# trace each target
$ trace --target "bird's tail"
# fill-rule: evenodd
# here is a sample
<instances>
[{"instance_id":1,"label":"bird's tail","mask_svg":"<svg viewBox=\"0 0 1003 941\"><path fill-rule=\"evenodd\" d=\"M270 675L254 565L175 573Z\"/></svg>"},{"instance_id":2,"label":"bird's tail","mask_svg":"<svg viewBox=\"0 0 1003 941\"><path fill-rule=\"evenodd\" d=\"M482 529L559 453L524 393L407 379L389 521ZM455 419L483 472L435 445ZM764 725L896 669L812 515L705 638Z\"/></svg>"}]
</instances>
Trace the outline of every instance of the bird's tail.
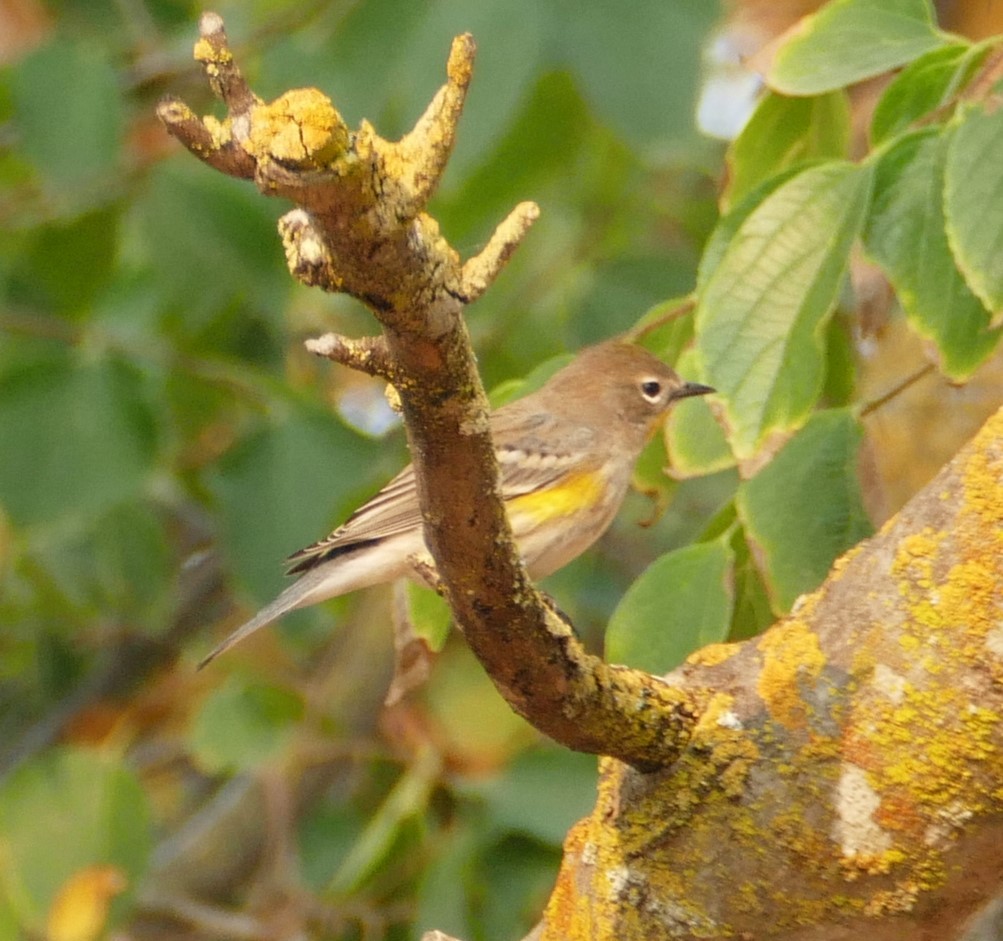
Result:
<instances>
[{"instance_id":1,"label":"bird's tail","mask_svg":"<svg viewBox=\"0 0 1003 941\"><path fill-rule=\"evenodd\" d=\"M199 670L211 663L219 656L258 630L267 626L289 612L340 593L336 591L327 592L321 597L314 597L325 573L319 569L315 569L293 583L274 601L264 607L252 618L238 628L211 653L199 662Z\"/></svg>"},{"instance_id":2,"label":"bird's tail","mask_svg":"<svg viewBox=\"0 0 1003 941\"><path fill-rule=\"evenodd\" d=\"M275 599L263 608L252 618L234 631L205 657L199 663L197 669L201 670L212 661L245 638L259 629L268 625L285 614L297 608L303 603L304 592L299 580L288 587Z\"/></svg>"},{"instance_id":3,"label":"bird's tail","mask_svg":"<svg viewBox=\"0 0 1003 941\"><path fill-rule=\"evenodd\" d=\"M249 635L293 610L323 601L351 591L381 582L390 581L407 574L410 568L409 555L422 545L420 531L414 531L397 541L385 540L378 547L368 546L359 551L329 560L309 570L252 618L233 632L198 664L199 670Z\"/></svg>"}]
</instances>

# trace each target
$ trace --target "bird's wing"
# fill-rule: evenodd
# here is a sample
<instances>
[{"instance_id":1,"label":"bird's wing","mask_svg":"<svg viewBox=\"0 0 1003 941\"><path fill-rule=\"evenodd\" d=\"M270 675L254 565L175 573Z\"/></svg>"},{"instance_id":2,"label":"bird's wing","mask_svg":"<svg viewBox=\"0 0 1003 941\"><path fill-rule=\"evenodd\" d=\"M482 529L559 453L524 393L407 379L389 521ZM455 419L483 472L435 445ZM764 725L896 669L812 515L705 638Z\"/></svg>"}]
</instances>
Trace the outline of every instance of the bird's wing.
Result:
<instances>
[{"instance_id":1,"label":"bird's wing","mask_svg":"<svg viewBox=\"0 0 1003 941\"><path fill-rule=\"evenodd\" d=\"M354 512L344 523L325 538L306 547L289 556L287 575L303 573L328 560L347 551L413 530L421 525L422 519L418 505L413 467L408 465L373 497Z\"/></svg>"},{"instance_id":2,"label":"bird's wing","mask_svg":"<svg viewBox=\"0 0 1003 941\"><path fill-rule=\"evenodd\" d=\"M500 470L502 492L506 499L546 488L559 480L577 459L582 449L592 441L592 432L586 428L566 436L559 448L548 443L547 427L552 420L549 415L528 415L510 406L493 413L492 424ZM289 557L287 574L301 574L345 552L414 530L422 526L422 517L418 505L413 467L408 465L371 499L355 511L346 522L325 538L300 550Z\"/></svg>"},{"instance_id":3,"label":"bird's wing","mask_svg":"<svg viewBox=\"0 0 1003 941\"><path fill-rule=\"evenodd\" d=\"M594 447L596 435L590 427L577 425L565 417L558 420L550 413L528 412L522 408L523 402L517 401L497 411L492 419L492 430L500 472L502 490L506 499L548 488L563 478L570 469L578 465L584 452ZM555 434L555 427L560 424L560 434Z\"/></svg>"}]
</instances>

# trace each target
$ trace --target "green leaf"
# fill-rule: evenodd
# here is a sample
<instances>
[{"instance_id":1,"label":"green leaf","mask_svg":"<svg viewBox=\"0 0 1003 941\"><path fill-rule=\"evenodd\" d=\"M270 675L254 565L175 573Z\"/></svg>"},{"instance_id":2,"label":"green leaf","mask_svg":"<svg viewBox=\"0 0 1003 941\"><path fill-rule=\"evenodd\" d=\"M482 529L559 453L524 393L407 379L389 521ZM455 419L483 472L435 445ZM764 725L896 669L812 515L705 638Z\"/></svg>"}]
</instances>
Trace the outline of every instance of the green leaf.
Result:
<instances>
[{"instance_id":1,"label":"green leaf","mask_svg":"<svg viewBox=\"0 0 1003 941\"><path fill-rule=\"evenodd\" d=\"M486 801L489 821L501 831L524 834L556 847L561 845L571 826L589 812L595 801L596 762L594 757L546 746L528 750L520 754L505 772L485 783L464 788L464 793L477 794Z\"/></svg>"},{"instance_id":2,"label":"green leaf","mask_svg":"<svg viewBox=\"0 0 1003 941\"><path fill-rule=\"evenodd\" d=\"M636 321L628 333L636 342L666 362L678 364L685 349L692 344L693 336L693 314L695 307L695 298L690 294L662 300L651 307Z\"/></svg>"},{"instance_id":3,"label":"green leaf","mask_svg":"<svg viewBox=\"0 0 1003 941\"><path fill-rule=\"evenodd\" d=\"M376 873L387 858L400 838L404 827L411 819L421 817L426 811L441 770L438 757L429 748L418 754L401 776L342 861L330 881L327 891L334 896L351 894Z\"/></svg>"},{"instance_id":4,"label":"green leaf","mask_svg":"<svg viewBox=\"0 0 1003 941\"><path fill-rule=\"evenodd\" d=\"M971 45L962 43L953 43L944 47L933 49L909 64L890 82L876 105L871 124L871 141L876 146L907 130L913 123L949 102L965 83L984 56L986 50L977 50L974 54Z\"/></svg>"},{"instance_id":5,"label":"green leaf","mask_svg":"<svg viewBox=\"0 0 1003 941\"><path fill-rule=\"evenodd\" d=\"M51 313L56 312L75 315L85 312L96 296L107 287L115 261L119 237L119 206L111 206L67 220L60 220L32 231L27 249L18 261L11 277L10 294L15 303Z\"/></svg>"},{"instance_id":6,"label":"green leaf","mask_svg":"<svg viewBox=\"0 0 1003 941\"><path fill-rule=\"evenodd\" d=\"M643 0L629 4L578 3L573 0L560 0L553 7L551 41L556 48L557 66L569 64L599 116L633 144L641 146L690 134L694 126L701 49L708 31L718 20L718 4L713 2L665 3L660 0ZM635 80L628 80L624 63L643 62L645 67L637 72ZM664 54L671 47L673 55Z\"/></svg>"},{"instance_id":7,"label":"green leaf","mask_svg":"<svg viewBox=\"0 0 1003 941\"><path fill-rule=\"evenodd\" d=\"M82 522L138 495L152 462L154 447L150 413L145 407L140 379L132 369L120 361L110 358L81 366L69 361L40 364L0 379L0 442L0 502L16 523L26 525L66 520Z\"/></svg>"},{"instance_id":8,"label":"green leaf","mask_svg":"<svg viewBox=\"0 0 1003 941\"><path fill-rule=\"evenodd\" d=\"M763 97L752 116L729 150L728 157L730 177L725 196L725 206L732 206L746 196L758 185L781 171L799 166L810 160L847 157L850 133L850 110L846 93L839 90L827 94L809 97L790 97L770 92Z\"/></svg>"},{"instance_id":9,"label":"green leaf","mask_svg":"<svg viewBox=\"0 0 1003 941\"><path fill-rule=\"evenodd\" d=\"M504 381L497 386L490 390L489 397L491 408L495 410L508 403L524 397L539 389L558 371L572 361L573 354L562 354L549 358L538 365L522 378L515 378Z\"/></svg>"},{"instance_id":10,"label":"green leaf","mask_svg":"<svg viewBox=\"0 0 1003 941\"><path fill-rule=\"evenodd\" d=\"M152 169L144 189L130 207L135 216L134 236L146 256L142 261L151 267L162 306L176 306L183 324L191 332L202 328L239 300L255 310L271 315L282 309L289 290L274 222L279 214L278 204L265 199L244 181L233 180L210 172L187 156L182 159L164 161Z\"/></svg>"},{"instance_id":11,"label":"green leaf","mask_svg":"<svg viewBox=\"0 0 1003 941\"><path fill-rule=\"evenodd\" d=\"M711 276L727 253L733 239L747 219L771 194L789 180L804 171L805 167L794 167L780 172L759 184L719 219L706 243L699 263L697 275L697 294L704 290Z\"/></svg>"},{"instance_id":12,"label":"green leaf","mask_svg":"<svg viewBox=\"0 0 1003 941\"><path fill-rule=\"evenodd\" d=\"M450 176L458 180L483 162L512 121L527 96L540 69L546 30L546 9L532 0L485 0L474 5L465 0L442 0L432 4L419 4L426 12L425 20L397 55L385 57L385 45L377 48L376 61L393 60L394 82L387 88L403 102L402 113L408 127L423 113L432 95L413 77L422 76L435 87L442 81L442 64L453 37L464 31L470 31L479 42L477 62L478 80L472 83L464 110L465 133L459 135L450 163ZM359 73L371 82L371 60L362 66ZM392 16L399 16L397 3Z\"/></svg>"},{"instance_id":13,"label":"green leaf","mask_svg":"<svg viewBox=\"0 0 1003 941\"><path fill-rule=\"evenodd\" d=\"M1003 324L1003 232L999 223L1000 213L1003 209L1003 167L999 158L1003 141L1003 112L998 109L988 112L979 106L965 111L962 122L953 129L949 139L944 171L947 236L957 264L970 288L993 314L993 325Z\"/></svg>"},{"instance_id":14,"label":"green leaf","mask_svg":"<svg viewBox=\"0 0 1003 941\"><path fill-rule=\"evenodd\" d=\"M448 937L465 938L474 936L475 930L470 923L469 900L468 896L472 874L476 872L479 855L483 848L484 839L483 826L479 818L472 822L469 813L454 821L438 835L434 845L435 856L421 873L417 909L413 923L413 936L421 938L433 930L441 931Z\"/></svg>"},{"instance_id":15,"label":"green leaf","mask_svg":"<svg viewBox=\"0 0 1003 941\"><path fill-rule=\"evenodd\" d=\"M201 767L214 773L254 768L276 757L285 746L293 729L294 723L302 717L303 702L290 691L276 686L260 684L249 684L232 677L208 697L195 720L189 739L191 749Z\"/></svg>"},{"instance_id":16,"label":"green leaf","mask_svg":"<svg viewBox=\"0 0 1003 941\"><path fill-rule=\"evenodd\" d=\"M120 869L132 887L143 874L153 845L150 812L144 789L131 771L106 757L87 751L56 749L16 770L0 786L0 891L23 924L40 930L46 912L62 884L74 873L94 864L110 864Z\"/></svg>"},{"instance_id":17,"label":"green leaf","mask_svg":"<svg viewBox=\"0 0 1003 941\"><path fill-rule=\"evenodd\" d=\"M145 500L135 500L117 505L85 527L57 540L45 532L32 548L34 557L48 575L31 602L39 612L55 615L60 626L67 621L66 600L103 619L116 617L151 635L166 627L175 603L176 563L169 548L163 520ZM58 587L58 599L46 598Z\"/></svg>"},{"instance_id":18,"label":"green leaf","mask_svg":"<svg viewBox=\"0 0 1003 941\"><path fill-rule=\"evenodd\" d=\"M733 552L724 540L686 547L667 553L650 565L632 585L613 614L606 634L606 658L612 662L623 663L657 674L665 673L679 665L689 654L707 644L724 640L730 627L734 594L732 579Z\"/></svg>"},{"instance_id":19,"label":"green leaf","mask_svg":"<svg viewBox=\"0 0 1003 941\"><path fill-rule=\"evenodd\" d=\"M788 433L803 424L821 392L824 376L824 331L839 294L850 251L862 222L870 188L870 169L837 161L812 167L788 179L750 212L744 204L737 211L744 216L703 286L696 314L696 349L704 380L717 389L720 414L726 423L733 451L740 460L751 458L769 438Z\"/></svg>"},{"instance_id":20,"label":"green leaf","mask_svg":"<svg viewBox=\"0 0 1003 941\"><path fill-rule=\"evenodd\" d=\"M776 54L766 80L773 89L791 95L810 95L833 90L891 70L948 41L936 28L934 12L928 0L832 0L818 12L806 17L790 31L789 37Z\"/></svg>"},{"instance_id":21,"label":"green leaf","mask_svg":"<svg viewBox=\"0 0 1003 941\"><path fill-rule=\"evenodd\" d=\"M305 813L299 818L297 829L297 844L299 865L308 884L316 889L322 889L327 883L332 873L359 838L365 826L365 819L360 809L351 802L342 799L337 802L326 800L304 808ZM360 772L356 780L365 780Z\"/></svg>"},{"instance_id":22,"label":"green leaf","mask_svg":"<svg viewBox=\"0 0 1003 941\"><path fill-rule=\"evenodd\" d=\"M449 635L452 622L452 615L448 604L437 592L407 580L405 587L409 616L416 635L425 640L433 652L441 651Z\"/></svg>"},{"instance_id":23,"label":"green leaf","mask_svg":"<svg viewBox=\"0 0 1003 941\"><path fill-rule=\"evenodd\" d=\"M483 162L506 130L540 72L546 31L546 7L531 0L484 0L473 5L466 0L441 0L435 3L402 3L398 0L370 0L327 15L337 25L327 41L311 28L290 35L286 43L270 41L261 72L277 90L304 84L336 91L335 103L352 125L364 117L374 123L384 137L391 139L411 129L444 79L444 64L453 36L470 31L478 42L477 80L471 84L464 120L465 134L459 135L445 186L450 187ZM393 35L393 55L387 55L387 35Z\"/></svg>"},{"instance_id":24,"label":"green leaf","mask_svg":"<svg viewBox=\"0 0 1003 941\"><path fill-rule=\"evenodd\" d=\"M88 204L100 186L116 181L123 128L123 118L117 72L106 57L106 50L98 46L59 38L36 50L17 65L10 80L20 149L37 168L44 190L66 211Z\"/></svg>"},{"instance_id":25,"label":"green leaf","mask_svg":"<svg viewBox=\"0 0 1003 941\"><path fill-rule=\"evenodd\" d=\"M547 186L549 180L566 178L569 164L577 160L596 132L595 122L571 76L566 72L542 74L504 136L493 140L485 162L468 174L461 184L436 195L436 216L453 241L461 244L475 232L487 238L491 226L510 211L514 193L536 193Z\"/></svg>"},{"instance_id":26,"label":"green leaf","mask_svg":"<svg viewBox=\"0 0 1003 941\"><path fill-rule=\"evenodd\" d=\"M294 551L326 535L338 521L338 514L348 514L355 501L367 495L359 490L360 481L369 479L379 445L354 433L326 414L306 408L251 435L225 456L207 480L219 503L226 545L242 580L256 600L270 599L283 586L282 560Z\"/></svg>"},{"instance_id":27,"label":"green leaf","mask_svg":"<svg viewBox=\"0 0 1003 941\"><path fill-rule=\"evenodd\" d=\"M751 548L764 576L775 614L787 613L798 596L819 586L836 558L873 531L862 502L857 470L858 453L862 432L851 410L841 409L816 413L801 431L755 477L742 483L735 503Z\"/></svg>"},{"instance_id":28,"label":"green leaf","mask_svg":"<svg viewBox=\"0 0 1003 941\"><path fill-rule=\"evenodd\" d=\"M485 932L481 937L510 938L524 938L530 935L553 890L554 875L560 864L559 853L532 840L517 836L509 836L486 848L479 860L478 873L481 885L490 886L490 891L475 895L475 900L481 903L475 911L476 924L492 925L491 936Z\"/></svg>"},{"instance_id":29,"label":"green leaf","mask_svg":"<svg viewBox=\"0 0 1003 941\"><path fill-rule=\"evenodd\" d=\"M736 528L731 541L735 552L735 584L736 596L731 629L728 635L728 641L741 641L758 635L775 622L776 616L773 611L763 574L755 563L746 535L740 526Z\"/></svg>"},{"instance_id":30,"label":"green leaf","mask_svg":"<svg viewBox=\"0 0 1003 941\"><path fill-rule=\"evenodd\" d=\"M682 402L671 410L665 425L665 444L672 476L676 478L698 477L735 466L735 459L722 428L715 418L705 398L701 397ZM677 367L678 374L694 381L703 381L691 350L680 356Z\"/></svg>"},{"instance_id":31,"label":"green leaf","mask_svg":"<svg viewBox=\"0 0 1003 941\"><path fill-rule=\"evenodd\" d=\"M906 136L883 154L876 165L874 201L864 236L865 251L882 268L895 289L911 327L921 336L932 343L938 352L942 371L954 380L966 379L994 348L1000 336L989 329L990 315L969 288L958 270L948 244L943 208L944 164L948 141L945 134L933 128Z\"/></svg>"},{"instance_id":32,"label":"green leaf","mask_svg":"<svg viewBox=\"0 0 1003 941\"><path fill-rule=\"evenodd\" d=\"M582 298L568 329L570 345L578 347L602 341L613 335L627 332L635 327L637 311L647 309L664 298L671 297L689 289L692 284L692 258L686 258L683 263L663 250L657 254L646 257L624 255L612 262L597 264L592 274L593 284Z\"/></svg>"}]
</instances>

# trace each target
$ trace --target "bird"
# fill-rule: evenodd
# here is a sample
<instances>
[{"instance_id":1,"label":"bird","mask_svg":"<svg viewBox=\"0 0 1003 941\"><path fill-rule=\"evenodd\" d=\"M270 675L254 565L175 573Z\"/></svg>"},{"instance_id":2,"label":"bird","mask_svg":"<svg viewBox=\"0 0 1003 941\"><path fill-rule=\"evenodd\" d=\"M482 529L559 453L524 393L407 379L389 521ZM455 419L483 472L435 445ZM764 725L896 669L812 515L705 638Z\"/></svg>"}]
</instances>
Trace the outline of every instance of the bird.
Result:
<instances>
[{"instance_id":1,"label":"bird","mask_svg":"<svg viewBox=\"0 0 1003 941\"><path fill-rule=\"evenodd\" d=\"M493 411L489 421L499 469L501 492L515 540L530 577L537 580L555 572L589 548L609 527L627 494L635 462L671 406L682 399L715 392L712 387L681 379L674 370L648 351L619 337L586 348L535 391ZM236 629L199 663L199 670L243 639L290 612L366 587L407 577L427 582L419 567L429 565L413 465L408 465L328 536L287 557L287 574L299 577L252 618Z\"/></svg>"}]
</instances>

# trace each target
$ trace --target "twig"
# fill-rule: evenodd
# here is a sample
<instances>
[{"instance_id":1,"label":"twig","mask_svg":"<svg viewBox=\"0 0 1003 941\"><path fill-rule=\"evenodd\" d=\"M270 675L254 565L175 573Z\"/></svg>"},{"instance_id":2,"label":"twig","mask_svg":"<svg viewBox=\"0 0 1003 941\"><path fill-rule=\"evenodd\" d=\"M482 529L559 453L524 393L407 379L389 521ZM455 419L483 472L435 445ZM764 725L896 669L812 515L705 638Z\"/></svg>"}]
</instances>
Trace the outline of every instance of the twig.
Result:
<instances>
[{"instance_id":1,"label":"twig","mask_svg":"<svg viewBox=\"0 0 1003 941\"><path fill-rule=\"evenodd\" d=\"M928 363L910 375L906 377L885 393L863 406L859 413L860 418L865 418L891 401L927 375L934 371L933 363Z\"/></svg>"}]
</instances>

